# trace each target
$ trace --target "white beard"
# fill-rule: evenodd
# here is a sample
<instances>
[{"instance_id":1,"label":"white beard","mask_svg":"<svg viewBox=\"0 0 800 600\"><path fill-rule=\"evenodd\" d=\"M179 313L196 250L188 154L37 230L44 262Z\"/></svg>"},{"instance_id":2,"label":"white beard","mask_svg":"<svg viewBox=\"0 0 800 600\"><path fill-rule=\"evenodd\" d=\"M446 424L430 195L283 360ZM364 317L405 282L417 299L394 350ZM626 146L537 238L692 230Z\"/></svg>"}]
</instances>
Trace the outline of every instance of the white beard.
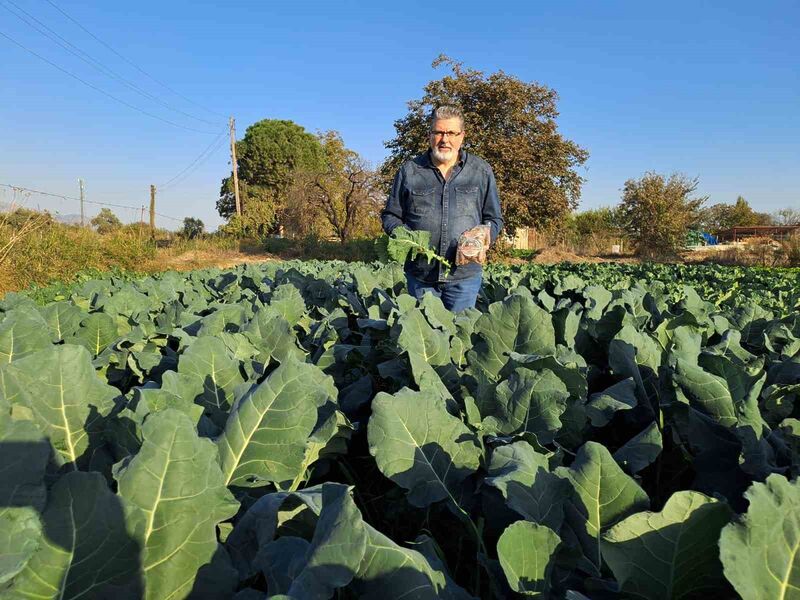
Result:
<instances>
[{"instance_id":1,"label":"white beard","mask_svg":"<svg viewBox=\"0 0 800 600\"><path fill-rule=\"evenodd\" d=\"M435 160L441 163L446 163L451 160L454 154L453 149L446 150L443 152L437 147L431 147L431 153Z\"/></svg>"}]
</instances>

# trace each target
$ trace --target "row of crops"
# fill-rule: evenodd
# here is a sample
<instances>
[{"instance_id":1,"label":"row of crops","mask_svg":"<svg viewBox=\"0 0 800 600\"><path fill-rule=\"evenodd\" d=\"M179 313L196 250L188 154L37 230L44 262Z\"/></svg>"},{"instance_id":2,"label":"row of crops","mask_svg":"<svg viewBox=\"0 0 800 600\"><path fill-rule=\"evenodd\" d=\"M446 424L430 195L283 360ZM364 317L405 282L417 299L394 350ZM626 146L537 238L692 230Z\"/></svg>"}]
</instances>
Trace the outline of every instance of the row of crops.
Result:
<instances>
[{"instance_id":1,"label":"row of crops","mask_svg":"<svg viewBox=\"0 0 800 600\"><path fill-rule=\"evenodd\" d=\"M84 282L45 305L24 294L8 294L0 303L0 595L13 599L337 598L426 599L546 597L576 600L616 598L800 598L800 401L800 272L647 265L599 265L491 267L476 309L453 315L432 295L419 302L406 294L400 265L293 262L161 275L131 282L109 278Z\"/></svg>"}]
</instances>

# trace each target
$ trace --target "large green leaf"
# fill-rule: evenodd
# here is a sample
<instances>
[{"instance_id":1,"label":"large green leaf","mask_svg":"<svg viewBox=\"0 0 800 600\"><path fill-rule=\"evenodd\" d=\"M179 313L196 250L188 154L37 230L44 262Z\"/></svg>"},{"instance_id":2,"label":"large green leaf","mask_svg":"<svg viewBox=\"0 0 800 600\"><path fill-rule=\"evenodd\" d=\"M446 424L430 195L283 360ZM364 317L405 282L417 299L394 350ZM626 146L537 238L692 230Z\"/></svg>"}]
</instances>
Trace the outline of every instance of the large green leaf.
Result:
<instances>
[{"instance_id":1,"label":"large green leaf","mask_svg":"<svg viewBox=\"0 0 800 600\"><path fill-rule=\"evenodd\" d=\"M228 419L223 433L218 441L221 465L226 485L248 486L263 486L270 482L290 482L303 475L309 439L318 421L320 408L329 402L335 402L337 393L333 380L315 365L290 360L277 367L265 381L255 387L238 402Z\"/></svg>"},{"instance_id":2,"label":"large green leaf","mask_svg":"<svg viewBox=\"0 0 800 600\"><path fill-rule=\"evenodd\" d=\"M139 453L117 473L119 493L126 502L144 515L144 521L135 538L143 548L142 566L147 599L182 598L191 590L199 568L210 562L217 549L216 525L236 514L238 504L225 486L224 477L217 463L217 449L211 440L199 438L189 417L173 408L148 416L143 427L143 443Z\"/></svg>"},{"instance_id":3,"label":"large green leaf","mask_svg":"<svg viewBox=\"0 0 800 600\"><path fill-rule=\"evenodd\" d=\"M525 596L544 597L548 592L550 585L550 578L555 562L554 558L555 552L561 541L558 535L550 528L526 521L519 521L507 527L499 539L497 546L498 557L509 584L514 591Z\"/></svg>"},{"instance_id":4,"label":"large green leaf","mask_svg":"<svg viewBox=\"0 0 800 600\"><path fill-rule=\"evenodd\" d=\"M80 327L72 336L65 341L71 344L78 344L83 346L90 352L93 357L98 355L110 344L116 340L119 334L117 322L111 316L103 313L92 313L84 318L81 322Z\"/></svg>"},{"instance_id":5,"label":"large green leaf","mask_svg":"<svg viewBox=\"0 0 800 600\"><path fill-rule=\"evenodd\" d=\"M244 328L243 332L245 336L260 352L258 360L267 365L272 357L279 362L283 362L291 358L297 358L302 360L304 353L298 345L297 338L290 325L282 315L276 312L267 310L260 310Z\"/></svg>"},{"instance_id":6,"label":"large green leaf","mask_svg":"<svg viewBox=\"0 0 800 600\"><path fill-rule=\"evenodd\" d=\"M384 475L408 491L408 501L413 505L422 507L447 498L453 501L461 482L478 468L481 452L476 438L461 420L447 413L443 400L432 393L418 392L405 388L394 395L379 393L373 401L368 428L369 451L375 457L378 467Z\"/></svg>"},{"instance_id":7,"label":"large green leaf","mask_svg":"<svg viewBox=\"0 0 800 600\"><path fill-rule=\"evenodd\" d=\"M472 341L471 337L477 320L480 316L481 312L474 308L469 308L455 315L453 322L456 329L455 335L451 339L451 358L453 362L460 367L466 365L466 354L472 347Z\"/></svg>"},{"instance_id":8,"label":"large green leaf","mask_svg":"<svg viewBox=\"0 0 800 600\"><path fill-rule=\"evenodd\" d=\"M413 259L419 256L423 256L430 262L435 260L441 262L443 266L449 269L451 265L446 259L436 254L434 250L430 248L430 232L423 230L411 230L404 226L395 227L390 236L383 236L376 241L378 252L384 257L402 264L409 258Z\"/></svg>"},{"instance_id":9,"label":"large green leaf","mask_svg":"<svg viewBox=\"0 0 800 600\"><path fill-rule=\"evenodd\" d=\"M123 503L108 488L105 478L99 473L72 472L61 477L52 488L48 504L42 516L44 531L41 544L24 569L14 580L6 598L18 599L39 599L106 598L110 593L106 586L123 583L133 578L132 586L141 590L140 577L140 547L131 532L140 522L137 515L126 515Z\"/></svg>"},{"instance_id":10,"label":"large green leaf","mask_svg":"<svg viewBox=\"0 0 800 600\"><path fill-rule=\"evenodd\" d=\"M272 596L277 593L286 594L291 586L292 582L303 569L310 544L303 538L291 536L284 536L263 546L259 551L254 561L255 565L262 570L265 580ZM260 600L264 597L262 593Z\"/></svg>"},{"instance_id":11,"label":"large green leaf","mask_svg":"<svg viewBox=\"0 0 800 600\"><path fill-rule=\"evenodd\" d=\"M6 389L14 392L13 403L23 404L30 409L34 420L56 450L56 461L76 469L87 460L90 446L98 443L103 427L103 420L114 407L114 398L120 394L116 389L102 382L95 373L89 353L81 346L68 344L39 351L15 362L5 368Z\"/></svg>"},{"instance_id":12,"label":"large green leaf","mask_svg":"<svg viewBox=\"0 0 800 600\"><path fill-rule=\"evenodd\" d=\"M586 411L594 427L601 427L607 425L618 411L633 409L637 403L635 392L636 384L633 378L626 378L603 391L592 395L586 405Z\"/></svg>"},{"instance_id":13,"label":"large green leaf","mask_svg":"<svg viewBox=\"0 0 800 600\"><path fill-rule=\"evenodd\" d=\"M455 323L456 315L445 307L441 298L430 293L425 293L419 303L419 307L425 315L425 317L432 327L446 332L451 335L457 334L457 327Z\"/></svg>"},{"instance_id":14,"label":"large green leaf","mask_svg":"<svg viewBox=\"0 0 800 600\"><path fill-rule=\"evenodd\" d=\"M677 361L674 378L681 393L692 407L708 415L725 427L750 426L757 437L761 436L763 423L758 406L758 397L764 377L749 377L742 367L734 365L724 357L710 355L707 362L717 364L722 368L721 363L726 363L727 378L707 371L703 368L681 360ZM731 371L738 371L734 375Z\"/></svg>"},{"instance_id":15,"label":"large green leaf","mask_svg":"<svg viewBox=\"0 0 800 600\"><path fill-rule=\"evenodd\" d=\"M197 339L179 358L178 375L186 375L193 378L195 382L202 382L202 393L193 400L207 409L208 415L219 427L223 426L233 402L233 396L234 388L245 381L240 372L238 360L231 358L223 342L215 337L205 336Z\"/></svg>"},{"instance_id":16,"label":"large green leaf","mask_svg":"<svg viewBox=\"0 0 800 600\"><path fill-rule=\"evenodd\" d=\"M269 310L274 311L283 317L290 326L296 325L306 311L306 306L302 296L297 288L291 284L284 284L278 286L271 295L268 304Z\"/></svg>"},{"instance_id":17,"label":"large green leaf","mask_svg":"<svg viewBox=\"0 0 800 600\"><path fill-rule=\"evenodd\" d=\"M81 320L86 316L81 309L69 302L63 301L47 305L41 309L41 313L48 324L50 328L53 342L58 342L68 338L73 335L80 327Z\"/></svg>"},{"instance_id":18,"label":"large green leaf","mask_svg":"<svg viewBox=\"0 0 800 600\"><path fill-rule=\"evenodd\" d=\"M627 516L649 507L649 498L642 488L618 466L609 452L604 446L595 442L587 442L580 448L570 468L557 468L558 474L568 480L574 490L572 496L565 506L566 519L576 534L586 559L598 570L602 564L599 541L600 534Z\"/></svg>"},{"instance_id":19,"label":"large green leaf","mask_svg":"<svg viewBox=\"0 0 800 600\"><path fill-rule=\"evenodd\" d=\"M637 473L655 461L663 448L661 431L656 423L652 422L643 430L627 442L614 453L613 458L629 473Z\"/></svg>"},{"instance_id":20,"label":"large green leaf","mask_svg":"<svg viewBox=\"0 0 800 600\"><path fill-rule=\"evenodd\" d=\"M473 600L471 596L452 581L441 562L433 559L430 553L425 553L401 546L366 523L367 541L363 558L351 587L361 600L406 600L410 598L417 600ZM417 547L424 550L424 546L418 539Z\"/></svg>"},{"instance_id":21,"label":"large green leaf","mask_svg":"<svg viewBox=\"0 0 800 600\"><path fill-rule=\"evenodd\" d=\"M225 331L238 331L241 326L247 318L247 311L244 305L236 304L212 303L202 309L204 310L211 309L214 311L202 318L198 321L199 326L196 333L197 337L215 336Z\"/></svg>"},{"instance_id":22,"label":"large green leaf","mask_svg":"<svg viewBox=\"0 0 800 600\"><path fill-rule=\"evenodd\" d=\"M471 368L480 370L491 378L496 377L509 358L510 353L541 355L552 355L555 351L555 332L550 314L536 305L530 297L514 293L503 301L491 304L488 309L475 323L474 334L477 340L473 348L468 354L468 360Z\"/></svg>"},{"instance_id":23,"label":"large green leaf","mask_svg":"<svg viewBox=\"0 0 800 600\"><path fill-rule=\"evenodd\" d=\"M351 499L349 489L345 486L325 483L322 487L322 499L323 505L310 546L307 551L304 568L293 581L288 591L289 596L299 598L329 598L334 590L346 586L352 580L363 558L367 541L367 535L360 512Z\"/></svg>"},{"instance_id":24,"label":"large green leaf","mask_svg":"<svg viewBox=\"0 0 800 600\"><path fill-rule=\"evenodd\" d=\"M46 322L35 309L20 307L6 314L0 324L0 365L14 361L42 349L48 348L51 344L49 327Z\"/></svg>"},{"instance_id":25,"label":"large green leaf","mask_svg":"<svg viewBox=\"0 0 800 600\"><path fill-rule=\"evenodd\" d=\"M663 349L658 342L646 331L637 329L626 323L610 342L608 352L610 368L619 376L632 378L636 384L637 397L641 405L645 406L648 401L654 406L658 404L658 370L663 361Z\"/></svg>"},{"instance_id":26,"label":"large green leaf","mask_svg":"<svg viewBox=\"0 0 800 600\"><path fill-rule=\"evenodd\" d=\"M570 487L566 481L549 472L548 459L545 455L536 452L532 446L524 441L519 441L497 448L492 453L486 483L497 488L506 500L508 506L526 519L548 527L556 533L560 530L564 515L563 504L569 495Z\"/></svg>"},{"instance_id":27,"label":"large green leaf","mask_svg":"<svg viewBox=\"0 0 800 600\"><path fill-rule=\"evenodd\" d=\"M415 354L430 365L444 365L450 363L450 337L447 332L436 329L429 324L421 310L416 307L401 315L397 322L399 333L397 339L398 345L410 354Z\"/></svg>"},{"instance_id":28,"label":"large green leaf","mask_svg":"<svg viewBox=\"0 0 800 600\"><path fill-rule=\"evenodd\" d=\"M298 492L269 494L258 501L240 520L227 542L239 564L242 579L252 577L253 573L248 563L259 548L254 562L285 597L294 599L320 597L309 593L335 581L337 586L352 574L352 580L346 588L363 600L402 600L412 598L419 600L467 600L472 598L449 578L442 563L427 552L425 538L419 539L415 551L399 545L362 520L346 485L327 483ZM316 581L318 572L332 575L328 581ZM285 571L275 572L282 565Z\"/></svg>"},{"instance_id":29,"label":"large green leaf","mask_svg":"<svg viewBox=\"0 0 800 600\"><path fill-rule=\"evenodd\" d=\"M800 480L789 481L781 475L773 474L768 477L765 483L754 483L744 494L751 504L740 522L728 524L722 531L720 538L720 556L724 569L724 574L744 600L779 600L800 598Z\"/></svg>"},{"instance_id":30,"label":"large green leaf","mask_svg":"<svg viewBox=\"0 0 800 600\"><path fill-rule=\"evenodd\" d=\"M606 531L601 538L602 555L614 574L625 596L650 600L665 600L713 596L721 593L726 587L718 552L719 533L730 519L732 512L727 505L697 492L681 491L672 495L660 513L644 512L631 515Z\"/></svg>"},{"instance_id":31,"label":"large green leaf","mask_svg":"<svg viewBox=\"0 0 800 600\"><path fill-rule=\"evenodd\" d=\"M7 415L0 415L0 585L12 578L22 569L39 546L41 535L41 526L38 513L44 508L46 497L44 478L51 447L32 421L12 421Z\"/></svg>"},{"instance_id":32,"label":"large green leaf","mask_svg":"<svg viewBox=\"0 0 800 600\"><path fill-rule=\"evenodd\" d=\"M266 548L275 539L276 535L311 539L318 515L322 508L322 486L318 485L295 492L273 492L260 497L238 520L224 543L239 573L240 580L248 580L256 576L259 570L269 571L273 567L264 563ZM304 562L304 556L298 559L301 569Z\"/></svg>"},{"instance_id":33,"label":"large green leaf","mask_svg":"<svg viewBox=\"0 0 800 600\"><path fill-rule=\"evenodd\" d=\"M561 427L560 416L564 413L570 395L564 382L554 373L548 369L537 371L522 367L513 370L509 378L496 385L495 394L492 402L483 401L479 407L482 413L489 414L484 421L484 427L506 435L529 432L536 434L541 443L551 443Z\"/></svg>"}]
</instances>

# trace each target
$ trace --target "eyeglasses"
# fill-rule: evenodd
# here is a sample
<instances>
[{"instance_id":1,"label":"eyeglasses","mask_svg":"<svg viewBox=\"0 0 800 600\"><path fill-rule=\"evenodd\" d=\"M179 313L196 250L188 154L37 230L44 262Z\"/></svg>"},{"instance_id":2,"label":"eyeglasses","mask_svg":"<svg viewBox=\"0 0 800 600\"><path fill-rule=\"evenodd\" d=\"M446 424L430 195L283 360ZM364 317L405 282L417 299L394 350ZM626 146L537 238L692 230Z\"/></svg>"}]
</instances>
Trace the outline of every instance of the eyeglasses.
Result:
<instances>
[{"instance_id":1,"label":"eyeglasses","mask_svg":"<svg viewBox=\"0 0 800 600\"><path fill-rule=\"evenodd\" d=\"M431 132L431 136L432 135L436 138L443 138L446 136L452 138L460 136L464 132L462 131L457 132L453 131L441 131L435 130Z\"/></svg>"}]
</instances>

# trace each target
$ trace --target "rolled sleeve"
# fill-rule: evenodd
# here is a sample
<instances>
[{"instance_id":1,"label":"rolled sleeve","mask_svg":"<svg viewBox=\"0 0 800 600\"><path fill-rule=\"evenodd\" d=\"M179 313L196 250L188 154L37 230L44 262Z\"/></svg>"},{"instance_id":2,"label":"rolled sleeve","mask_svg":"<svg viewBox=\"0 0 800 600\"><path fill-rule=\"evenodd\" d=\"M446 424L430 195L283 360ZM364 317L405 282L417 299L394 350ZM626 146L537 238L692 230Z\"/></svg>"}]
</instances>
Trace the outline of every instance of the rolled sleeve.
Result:
<instances>
[{"instance_id":1,"label":"rolled sleeve","mask_svg":"<svg viewBox=\"0 0 800 600\"><path fill-rule=\"evenodd\" d=\"M403 169L401 168L395 176L391 190L381 214L382 227L387 234L391 234L394 229L399 226L404 224L403 221L402 196L404 187L404 178Z\"/></svg>"},{"instance_id":2,"label":"rolled sleeve","mask_svg":"<svg viewBox=\"0 0 800 600\"><path fill-rule=\"evenodd\" d=\"M482 215L482 224L489 225L491 229L491 242L494 243L503 227L504 222L502 217L501 210L495 177L490 168L488 178L488 183L486 189L486 194L483 200Z\"/></svg>"}]
</instances>

